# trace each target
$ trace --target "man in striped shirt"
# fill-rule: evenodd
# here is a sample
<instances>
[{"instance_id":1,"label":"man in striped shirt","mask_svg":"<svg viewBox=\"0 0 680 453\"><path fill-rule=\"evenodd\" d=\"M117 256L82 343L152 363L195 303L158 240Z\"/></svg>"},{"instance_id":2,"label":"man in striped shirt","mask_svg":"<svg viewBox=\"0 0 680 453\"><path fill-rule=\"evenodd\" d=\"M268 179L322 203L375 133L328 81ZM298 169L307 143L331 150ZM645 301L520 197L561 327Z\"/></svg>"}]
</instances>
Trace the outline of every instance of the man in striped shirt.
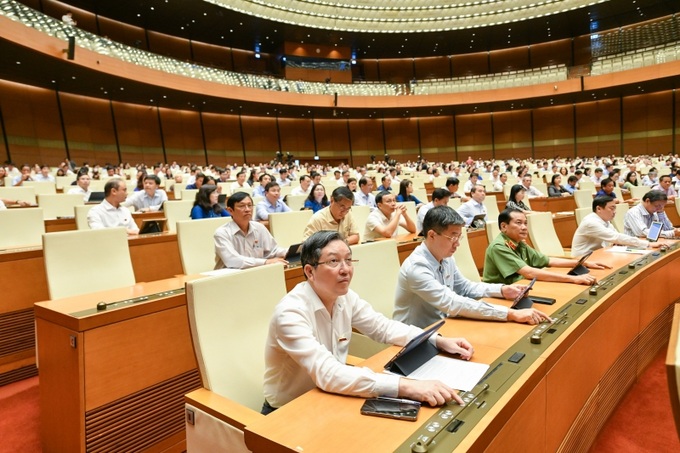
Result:
<instances>
[{"instance_id":1,"label":"man in striped shirt","mask_svg":"<svg viewBox=\"0 0 680 453\"><path fill-rule=\"evenodd\" d=\"M646 237L653 221L657 221L662 223L662 228L661 237L668 238L672 238L680 236L680 228L674 228L664 211L667 201L667 196L664 192L656 190L651 190L644 195L641 202L626 213L624 220L624 233L631 236L640 237Z\"/></svg>"}]
</instances>

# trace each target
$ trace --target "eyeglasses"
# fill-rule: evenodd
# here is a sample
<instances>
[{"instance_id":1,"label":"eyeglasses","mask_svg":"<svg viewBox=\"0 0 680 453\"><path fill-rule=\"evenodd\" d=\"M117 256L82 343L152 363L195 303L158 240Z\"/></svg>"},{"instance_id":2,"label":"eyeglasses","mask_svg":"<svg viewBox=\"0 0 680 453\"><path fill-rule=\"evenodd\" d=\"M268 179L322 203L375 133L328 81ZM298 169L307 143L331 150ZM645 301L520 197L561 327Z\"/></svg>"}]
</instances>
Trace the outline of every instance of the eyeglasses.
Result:
<instances>
[{"instance_id":1,"label":"eyeglasses","mask_svg":"<svg viewBox=\"0 0 680 453\"><path fill-rule=\"evenodd\" d=\"M435 233L447 239L452 243L453 243L457 241L459 242L463 240L463 238L462 234L460 234L453 236L448 236L441 233Z\"/></svg>"},{"instance_id":2,"label":"eyeglasses","mask_svg":"<svg viewBox=\"0 0 680 453\"><path fill-rule=\"evenodd\" d=\"M353 267L354 263L360 262L358 261L360 260L346 259L341 259L343 260L335 259L331 259L323 262L319 262L313 267L317 267L319 265L323 264L328 266L332 268L337 268L342 263L343 263L348 267Z\"/></svg>"}]
</instances>

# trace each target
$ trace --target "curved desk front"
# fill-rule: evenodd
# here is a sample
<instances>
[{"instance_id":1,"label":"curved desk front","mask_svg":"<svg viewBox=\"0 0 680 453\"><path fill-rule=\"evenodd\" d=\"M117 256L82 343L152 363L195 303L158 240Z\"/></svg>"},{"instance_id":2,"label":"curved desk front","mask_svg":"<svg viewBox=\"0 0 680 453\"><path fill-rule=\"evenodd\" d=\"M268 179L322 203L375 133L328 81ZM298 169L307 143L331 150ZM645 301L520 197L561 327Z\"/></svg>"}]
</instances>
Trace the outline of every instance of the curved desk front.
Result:
<instances>
[{"instance_id":1,"label":"curved desk front","mask_svg":"<svg viewBox=\"0 0 680 453\"><path fill-rule=\"evenodd\" d=\"M530 338L539 328L515 323L498 323L450 318L442 329L445 335L464 336L476 347L473 360L492 365L485 381L490 386L484 393L477 387L478 397L464 412L447 419L441 419L441 409L423 407L416 423L360 415L359 410L364 399L340 396L313 390L244 429L246 444L254 452L326 452L369 451L374 452L411 451L411 443L417 440L432 442L423 451L433 452L452 451L527 451L531 452L586 451L619 401L658 351L667 341L673 304L680 299L680 249L676 248L668 252L645 256L597 251L591 259L604 261L614 265L612 270L590 271L604 282L597 295L590 295L587 287L561 283L537 282L532 294L557 298L555 305L537 307L556 317L569 313L555 327L556 333L544 332L541 345L531 343ZM363 364L378 371L399 348L391 347L368 360ZM506 360L515 352L524 352L527 356L517 365ZM454 432L447 431L452 420L457 420ZM634 269L629 269L628 263L635 263ZM452 405L453 412L461 408Z\"/></svg>"}]
</instances>

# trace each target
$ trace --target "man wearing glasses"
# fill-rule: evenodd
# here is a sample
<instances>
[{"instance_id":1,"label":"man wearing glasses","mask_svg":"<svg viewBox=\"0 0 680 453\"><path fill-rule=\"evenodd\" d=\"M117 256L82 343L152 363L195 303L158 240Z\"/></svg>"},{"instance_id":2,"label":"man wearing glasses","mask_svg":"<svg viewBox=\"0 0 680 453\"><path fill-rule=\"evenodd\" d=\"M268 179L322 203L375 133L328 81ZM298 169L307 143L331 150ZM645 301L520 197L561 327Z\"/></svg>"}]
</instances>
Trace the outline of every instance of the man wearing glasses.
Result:
<instances>
[{"instance_id":1,"label":"man wearing glasses","mask_svg":"<svg viewBox=\"0 0 680 453\"><path fill-rule=\"evenodd\" d=\"M454 390L440 381L413 380L393 374L377 373L368 368L351 366L346 364L352 330L355 329L376 341L403 346L423 329L391 320L376 311L349 288L355 268L351 250L337 231L320 231L310 236L302 245L301 260L306 281L299 284L278 303L271 319L265 350L264 403L262 413L267 414L316 387L324 391L362 397L386 396L407 398L428 403L433 406L455 401L459 404L464 403ZM473 353L473 347L463 338L448 338L434 334L429 340L440 349L469 360Z\"/></svg>"},{"instance_id":2,"label":"man wearing glasses","mask_svg":"<svg viewBox=\"0 0 680 453\"><path fill-rule=\"evenodd\" d=\"M353 245L359 243L359 233L351 212L351 208L354 202L354 195L348 187L341 186L332 191L330 205L318 211L312 216L305 229L303 236L306 239L316 232L329 230L338 232L349 245Z\"/></svg>"},{"instance_id":3,"label":"man wearing glasses","mask_svg":"<svg viewBox=\"0 0 680 453\"><path fill-rule=\"evenodd\" d=\"M245 269L267 264L280 262L284 264L288 264L284 259L287 252L286 248L279 247L273 237L264 225L252 220L254 208L252 198L246 192L236 192L227 199L227 211L232 215L232 222L227 223L216 230L214 237L216 256L216 264L215 269L227 268L240 269Z\"/></svg>"},{"instance_id":4,"label":"man wearing glasses","mask_svg":"<svg viewBox=\"0 0 680 453\"><path fill-rule=\"evenodd\" d=\"M500 321L512 321L532 324L536 324L549 318L545 314L532 308L518 310L477 300L482 297L493 297L513 299L523 290L524 286L481 283L473 282L465 278L457 268L453 255L458 247L465 222L457 212L448 206L442 205L433 208L427 212L423 221L423 241L402 264L399 275L395 298L394 319L421 327L425 327L447 316Z\"/></svg>"}]
</instances>

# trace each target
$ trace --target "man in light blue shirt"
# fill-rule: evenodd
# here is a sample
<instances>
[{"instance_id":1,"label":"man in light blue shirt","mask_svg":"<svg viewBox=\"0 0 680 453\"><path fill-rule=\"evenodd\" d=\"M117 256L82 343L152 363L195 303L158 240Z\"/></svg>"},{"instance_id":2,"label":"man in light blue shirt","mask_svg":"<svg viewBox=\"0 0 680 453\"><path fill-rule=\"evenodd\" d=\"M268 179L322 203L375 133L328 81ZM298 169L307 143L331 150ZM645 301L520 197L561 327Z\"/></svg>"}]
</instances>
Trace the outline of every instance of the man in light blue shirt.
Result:
<instances>
[{"instance_id":1,"label":"man in light blue shirt","mask_svg":"<svg viewBox=\"0 0 680 453\"><path fill-rule=\"evenodd\" d=\"M487 213L485 206L483 204L485 197L485 189L483 185L477 184L471 188L470 195L471 195L471 199L460 206L457 211L464 220L466 226L471 226L472 221L476 215ZM486 215L484 219L486 222Z\"/></svg>"},{"instance_id":2,"label":"man in light blue shirt","mask_svg":"<svg viewBox=\"0 0 680 453\"><path fill-rule=\"evenodd\" d=\"M280 200L280 187L278 183L274 182L270 182L265 187L265 198L257 204L256 213L256 220L260 221L269 219L269 214L281 212L290 212L291 210L284 202Z\"/></svg>"}]
</instances>

